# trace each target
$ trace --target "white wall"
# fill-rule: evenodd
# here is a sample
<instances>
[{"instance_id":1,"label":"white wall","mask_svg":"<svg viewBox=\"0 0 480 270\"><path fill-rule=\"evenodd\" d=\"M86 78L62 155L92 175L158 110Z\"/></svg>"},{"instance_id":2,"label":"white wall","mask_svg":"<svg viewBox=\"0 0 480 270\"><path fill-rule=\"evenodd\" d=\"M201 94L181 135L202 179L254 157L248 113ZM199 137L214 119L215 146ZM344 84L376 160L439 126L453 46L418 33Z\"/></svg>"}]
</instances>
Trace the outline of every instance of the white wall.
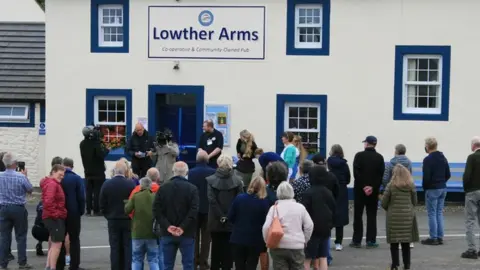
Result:
<instances>
[{"instance_id":1,"label":"white wall","mask_svg":"<svg viewBox=\"0 0 480 270\"><path fill-rule=\"evenodd\" d=\"M480 18L476 13L480 8L480 1L418 0L362 1L332 0L330 48L330 56L286 56L286 1L271 0L253 1L222 0L221 4L244 4L267 5L266 37L267 47L265 61L180 61L180 71L173 71L173 61L147 60L147 5L172 4L176 1L158 0L130 1L130 54L106 54L90 53L90 2L81 0L49 0L47 5L47 114L49 131L47 137L47 160L55 155L75 157L76 162L80 160L78 144L82 138L81 129L85 124L85 88L110 88L133 89L133 118L147 115L148 84L205 85L205 103L231 104L231 141L235 142L237 133L246 127L254 133L258 145L268 151L275 149L276 129L276 94L328 94L327 146L337 143L343 144L348 160L352 160L355 152L361 150L363 137L372 134L379 138L378 150L390 159L395 143L405 143L412 161L420 161L424 158L423 141L426 136L437 136L439 147L451 162L464 162L469 150L470 137L480 134L476 119L480 91L476 91L477 65L480 55L474 53L480 44L480 37L476 28L480 23ZM395 45L452 45L450 97L450 122L411 121L393 121L393 94ZM201 3L185 0L180 3L185 5ZM201 4L220 4L219 0ZM63 30L68 20L69 31ZM64 127L67 118L69 129Z\"/></svg>"},{"instance_id":2,"label":"white wall","mask_svg":"<svg viewBox=\"0 0 480 270\"><path fill-rule=\"evenodd\" d=\"M24 128L0 127L0 151L5 152L11 152L15 154L19 161L24 161L26 164L26 168L28 172L28 178L34 186L39 186L39 182L42 177L46 175L44 166L45 162L45 136L39 136L38 127L40 119L40 106L37 102L35 112L35 127L31 128Z\"/></svg>"},{"instance_id":3,"label":"white wall","mask_svg":"<svg viewBox=\"0 0 480 270\"><path fill-rule=\"evenodd\" d=\"M9 22L45 22L45 14L43 11L34 0L0 0L0 21Z\"/></svg>"}]
</instances>

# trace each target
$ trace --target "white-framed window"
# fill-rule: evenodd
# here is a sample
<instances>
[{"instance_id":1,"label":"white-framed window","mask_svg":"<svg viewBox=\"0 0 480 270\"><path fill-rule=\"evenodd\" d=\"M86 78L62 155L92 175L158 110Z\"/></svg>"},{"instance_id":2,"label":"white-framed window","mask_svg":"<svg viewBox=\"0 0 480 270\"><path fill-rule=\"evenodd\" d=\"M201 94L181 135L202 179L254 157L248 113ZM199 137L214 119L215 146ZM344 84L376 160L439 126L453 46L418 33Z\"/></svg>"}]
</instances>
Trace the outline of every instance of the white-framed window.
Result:
<instances>
[{"instance_id":1,"label":"white-framed window","mask_svg":"<svg viewBox=\"0 0 480 270\"><path fill-rule=\"evenodd\" d=\"M29 120L29 108L30 108L29 104L4 104L0 103L0 122L24 122Z\"/></svg>"},{"instance_id":2,"label":"white-framed window","mask_svg":"<svg viewBox=\"0 0 480 270\"><path fill-rule=\"evenodd\" d=\"M113 149L123 147L126 143L126 116L127 118L126 98L121 96L117 97L111 96L97 96L94 100L94 124L100 126L100 129L103 135L103 141Z\"/></svg>"},{"instance_id":3,"label":"white-framed window","mask_svg":"<svg viewBox=\"0 0 480 270\"><path fill-rule=\"evenodd\" d=\"M403 102L402 100L403 113L428 114L441 114L442 86L442 55L405 55L403 61Z\"/></svg>"},{"instance_id":4,"label":"white-framed window","mask_svg":"<svg viewBox=\"0 0 480 270\"><path fill-rule=\"evenodd\" d=\"M320 132L320 104L312 103L285 103L285 114L284 130L289 131L300 136L305 147L309 152L318 152L319 148Z\"/></svg>"},{"instance_id":5,"label":"white-framed window","mask_svg":"<svg viewBox=\"0 0 480 270\"><path fill-rule=\"evenodd\" d=\"M99 31L99 47L122 47L124 42L124 16L123 5L99 5L98 10L99 8L99 25L98 23Z\"/></svg>"},{"instance_id":6,"label":"white-framed window","mask_svg":"<svg viewBox=\"0 0 480 270\"><path fill-rule=\"evenodd\" d=\"M322 24L323 10L322 5L318 4L296 4L295 7L295 48L313 48L317 49L322 48Z\"/></svg>"}]
</instances>

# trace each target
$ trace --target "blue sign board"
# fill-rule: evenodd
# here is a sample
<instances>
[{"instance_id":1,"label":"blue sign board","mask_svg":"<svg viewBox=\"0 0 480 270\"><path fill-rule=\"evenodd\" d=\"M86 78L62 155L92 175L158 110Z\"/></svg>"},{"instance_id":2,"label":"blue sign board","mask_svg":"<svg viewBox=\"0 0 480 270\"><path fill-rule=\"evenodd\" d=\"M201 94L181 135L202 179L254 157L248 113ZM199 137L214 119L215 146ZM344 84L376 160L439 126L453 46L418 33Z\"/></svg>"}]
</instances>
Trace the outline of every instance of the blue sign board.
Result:
<instances>
[{"instance_id":1,"label":"blue sign board","mask_svg":"<svg viewBox=\"0 0 480 270\"><path fill-rule=\"evenodd\" d=\"M39 125L39 135L46 135L46 126L44 122L41 122Z\"/></svg>"}]
</instances>

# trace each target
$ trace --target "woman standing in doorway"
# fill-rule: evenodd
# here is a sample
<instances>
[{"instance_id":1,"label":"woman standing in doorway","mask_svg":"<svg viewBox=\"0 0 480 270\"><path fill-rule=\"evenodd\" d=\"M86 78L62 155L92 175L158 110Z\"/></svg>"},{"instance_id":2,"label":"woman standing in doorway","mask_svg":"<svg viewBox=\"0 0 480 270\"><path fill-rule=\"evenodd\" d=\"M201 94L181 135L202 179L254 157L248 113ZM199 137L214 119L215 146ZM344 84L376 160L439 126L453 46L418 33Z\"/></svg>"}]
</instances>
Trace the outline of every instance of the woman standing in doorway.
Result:
<instances>
[{"instance_id":1,"label":"woman standing in doorway","mask_svg":"<svg viewBox=\"0 0 480 270\"><path fill-rule=\"evenodd\" d=\"M252 176L255 171L255 165L253 161L254 156L257 146L254 140L254 136L247 130L242 130L240 133L240 137L237 142L236 148L237 152L237 155L239 159L235 170L235 174L242 180L244 188L245 189L248 187L252 179Z\"/></svg>"},{"instance_id":2,"label":"woman standing in doorway","mask_svg":"<svg viewBox=\"0 0 480 270\"><path fill-rule=\"evenodd\" d=\"M288 169L288 175L287 179L291 179L293 172L293 168L295 167L297 154L297 148L293 145L294 135L292 132L284 132L281 139L282 139L282 143L284 144L284 148L281 154L281 158L284 160L287 165Z\"/></svg>"}]
</instances>

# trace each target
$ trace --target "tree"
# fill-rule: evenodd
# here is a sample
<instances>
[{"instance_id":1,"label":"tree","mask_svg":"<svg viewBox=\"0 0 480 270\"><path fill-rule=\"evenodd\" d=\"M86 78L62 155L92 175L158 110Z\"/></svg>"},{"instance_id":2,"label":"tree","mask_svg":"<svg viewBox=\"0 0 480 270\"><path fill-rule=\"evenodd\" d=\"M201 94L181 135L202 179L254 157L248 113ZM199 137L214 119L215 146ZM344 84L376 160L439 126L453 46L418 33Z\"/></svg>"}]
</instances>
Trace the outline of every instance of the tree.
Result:
<instances>
[{"instance_id":1,"label":"tree","mask_svg":"<svg viewBox=\"0 0 480 270\"><path fill-rule=\"evenodd\" d=\"M45 0L36 0L37 4L43 9L41 10L45 10Z\"/></svg>"}]
</instances>

